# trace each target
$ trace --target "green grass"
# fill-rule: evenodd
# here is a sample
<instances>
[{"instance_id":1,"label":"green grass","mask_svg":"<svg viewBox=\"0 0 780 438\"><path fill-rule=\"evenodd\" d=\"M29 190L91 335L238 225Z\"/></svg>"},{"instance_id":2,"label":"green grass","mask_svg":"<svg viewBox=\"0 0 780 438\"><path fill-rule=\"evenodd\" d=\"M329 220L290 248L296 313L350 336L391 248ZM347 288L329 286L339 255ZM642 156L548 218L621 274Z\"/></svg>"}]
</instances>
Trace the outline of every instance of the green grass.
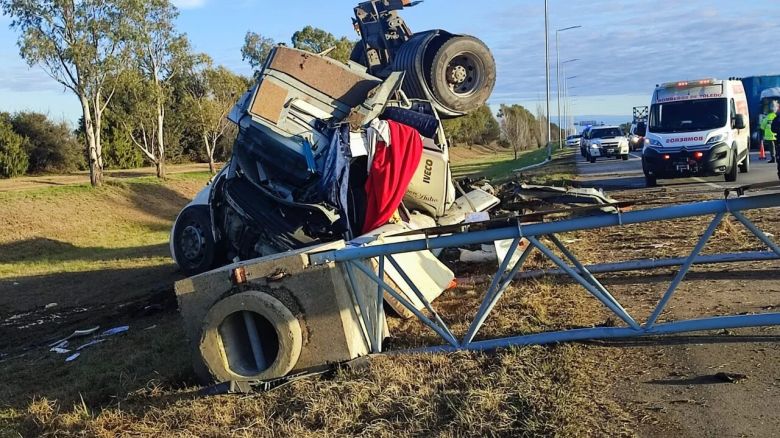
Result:
<instances>
[{"instance_id":1,"label":"green grass","mask_svg":"<svg viewBox=\"0 0 780 438\"><path fill-rule=\"evenodd\" d=\"M473 177L483 177L493 181L500 181L510 178L515 170L534 165L543 162L547 156L547 150L545 148L528 151L524 151L520 152L518 159L515 160L512 150L498 151L493 154L483 156L478 159L467 162L456 163L452 165L453 176L458 177L470 176ZM557 156L558 151L554 152Z\"/></svg>"}]
</instances>

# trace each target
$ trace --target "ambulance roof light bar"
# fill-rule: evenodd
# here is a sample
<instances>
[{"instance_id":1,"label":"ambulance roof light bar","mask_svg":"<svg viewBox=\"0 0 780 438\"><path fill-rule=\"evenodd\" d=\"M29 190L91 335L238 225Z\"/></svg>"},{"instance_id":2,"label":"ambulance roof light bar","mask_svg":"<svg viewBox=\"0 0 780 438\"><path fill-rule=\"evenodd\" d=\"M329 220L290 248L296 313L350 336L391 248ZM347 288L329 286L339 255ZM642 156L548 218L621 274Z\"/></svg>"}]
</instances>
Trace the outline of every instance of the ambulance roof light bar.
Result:
<instances>
[{"instance_id":1,"label":"ambulance roof light bar","mask_svg":"<svg viewBox=\"0 0 780 438\"><path fill-rule=\"evenodd\" d=\"M701 86L712 85L717 81L714 79L702 79L698 80L684 81L664 83L658 88L684 88L688 87Z\"/></svg>"}]
</instances>

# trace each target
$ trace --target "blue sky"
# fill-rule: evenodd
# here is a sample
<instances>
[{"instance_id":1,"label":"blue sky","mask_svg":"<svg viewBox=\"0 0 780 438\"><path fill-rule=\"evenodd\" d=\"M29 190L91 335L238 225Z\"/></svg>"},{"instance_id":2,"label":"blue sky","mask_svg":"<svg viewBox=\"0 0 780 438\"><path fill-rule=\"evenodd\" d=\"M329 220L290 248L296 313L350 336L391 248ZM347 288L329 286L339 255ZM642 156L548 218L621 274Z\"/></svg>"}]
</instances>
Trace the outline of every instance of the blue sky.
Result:
<instances>
[{"instance_id":1,"label":"blue sky","mask_svg":"<svg viewBox=\"0 0 780 438\"><path fill-rule=\"evenodd\" d=\"M780 2L773 0L728 1L632 0L550 0L551 56L555 67L554 29L577 25L583 28L560 33L561 60L580 58L566 66L566 76L579 76L569 82L575 102L575 114L629 115L632 106L646 104L656 83L697 78L780 74L780 39L777 24L780 19ZM484 40L492 48L498 64L498 82L490 104L521 103L534 110L536 102L544 98L543 0L429 0L402 13L413 30L443 28L453 32L472 34ZM355 37L350 20L355 0L179 0L174 2L180 7L179 29L188 34L196 50L207 53L218 63L243 74L249 74L251 69L241 60L240 51L245 33L251 30L280 41L288 41L293 32L308 24L325 29L339 36ZM45 112L55 118L73 122L81 115L77 99L51 79L38 67L28 68L18 55L15 32L8 29L10 19L0 15L0 111L34 110Z\"/></svg>"}]
</instances>

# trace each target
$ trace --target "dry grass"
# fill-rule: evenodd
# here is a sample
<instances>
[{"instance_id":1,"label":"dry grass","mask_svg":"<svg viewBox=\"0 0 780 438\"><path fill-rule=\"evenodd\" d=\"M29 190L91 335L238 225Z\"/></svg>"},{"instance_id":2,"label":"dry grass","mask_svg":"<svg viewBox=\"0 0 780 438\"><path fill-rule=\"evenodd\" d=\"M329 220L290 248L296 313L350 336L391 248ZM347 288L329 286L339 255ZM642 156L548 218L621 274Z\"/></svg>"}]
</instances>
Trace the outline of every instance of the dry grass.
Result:
<instances>
[{"instance_id":1,"label":"dry grass","mask_svg":"<svg viewBox=\"0 0 780 438\"><path fill-rule=\"evenodd\" d=\"M83 303L90 312L60 312L63 318L27 331L12 326L4 329L0 345L0 370L6 384L0 388L0 436L507 436L575 436L631 434L627 415L610 399L607 375L615 353L583 344L513 349L492 353L382 356L375 358L367 369L338 371L334 376L301 381L270 393L247 396L198 397L182 330L174 309L148 315L143 311L149 303L169 302L171 285L176 276L160 247L149 267L135 267L149 245L163 245L173 212L202 184L202 178L180 179L163 186L147 181L133 181L98 191L74 188L0 195L4 205L26 206L38 212L31 222L8 212L22 230L3 230L0 242L14 246L17 256L4 259L5 278L38 287L20 303L14 301L15 290L0 283L0 322L13 311L31 311L28 320L51 316L52 311L42 311L39 304L57 300L63 308ZM477 338L603 323L604 315L597 303L571 284L549 280L520 282L510 288ZM463 335L487 285L487 271L462 267L459 275L469 279L434 304L456 333ZM105 326L129 323L131 333L87 350L77 361L67 364L40 345L43 341L95 323ZM405 348L436 342L432 333L419 323L393 319L390 347ZM108 260L125 273L92 270L93 264ZM122 245L110 245L105 229L121 235ZM66 291L59 294L44 287L53 281ZM93 205L95 214L85 214L76 205ZM74 295L87 286L92 289L87 298ZM44 274L24 278L25 269ZM58 224L45 218L56 214Z\"/></svg>"}]
</instances>

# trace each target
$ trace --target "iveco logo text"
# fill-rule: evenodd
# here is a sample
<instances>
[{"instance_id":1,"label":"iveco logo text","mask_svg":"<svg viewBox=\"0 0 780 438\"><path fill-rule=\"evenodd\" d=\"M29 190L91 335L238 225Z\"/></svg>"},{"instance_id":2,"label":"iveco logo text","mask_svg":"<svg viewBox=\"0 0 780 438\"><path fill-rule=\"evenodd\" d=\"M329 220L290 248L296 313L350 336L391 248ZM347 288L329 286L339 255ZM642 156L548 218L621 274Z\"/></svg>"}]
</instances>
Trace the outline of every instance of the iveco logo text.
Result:
<instances>
[{"instance_id":1,"label":"iveco logo text","mask_svg":"<svg viewBox=\"0 0 780 438\"><path fill-rule=\"evenodd\" d=\"M433 170L433 164L434 164L432 160L428 159L425 163L423 182L427 184L430 184L432 172Z\"/></svg>"},{"instance_id":2,"label":"iveco logo text","mask_svg":"<svg viewBox=\"0 0 780 438\"><path fill-rule=\"evenodd\" d=\"M700 142L704 140L704 138L702 137L683 137L679 138L671 138L666 140L666 143L672 143L691 142Z\"/></svg>"}]
</instances>

